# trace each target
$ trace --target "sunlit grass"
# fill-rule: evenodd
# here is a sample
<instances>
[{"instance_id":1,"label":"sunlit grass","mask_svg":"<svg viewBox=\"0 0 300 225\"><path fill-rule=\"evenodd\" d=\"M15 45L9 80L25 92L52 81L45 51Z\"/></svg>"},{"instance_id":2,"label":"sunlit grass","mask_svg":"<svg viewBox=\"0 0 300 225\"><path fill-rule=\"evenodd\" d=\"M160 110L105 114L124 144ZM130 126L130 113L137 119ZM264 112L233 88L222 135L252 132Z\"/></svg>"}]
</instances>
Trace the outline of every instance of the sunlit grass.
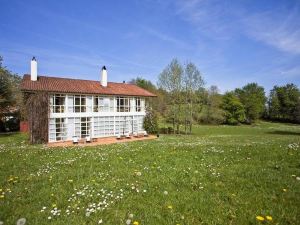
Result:
<instances>
[{"instance_id":1,"label":"sunlit grass","mask_svg":"<svg viewBox=\"0 0 300 225\"><path fill-rule=\"evenodd\" d=\"M21 134L0 135L0 220L7 224L15 224L18 219L26 218L28 224L135 224L213 224L298 224L300 219L300 126L271 123L261 123L255 126L232 127L228 126L194 126L193 135L163 136L155 140L94 147L47 148L41 145L26 145L26 136Z\"/></svg>"}]
</instances>

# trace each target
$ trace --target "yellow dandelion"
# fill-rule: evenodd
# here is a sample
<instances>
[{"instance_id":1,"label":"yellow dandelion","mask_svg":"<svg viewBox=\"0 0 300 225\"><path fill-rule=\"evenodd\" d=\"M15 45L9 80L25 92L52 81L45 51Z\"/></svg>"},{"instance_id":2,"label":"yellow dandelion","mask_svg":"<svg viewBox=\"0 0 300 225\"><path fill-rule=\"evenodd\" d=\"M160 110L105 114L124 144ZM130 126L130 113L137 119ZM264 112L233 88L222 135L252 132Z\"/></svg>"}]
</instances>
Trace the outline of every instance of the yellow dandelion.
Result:
<instances>
[{"instance_id":1,"label":"yellow dandelion","mask_svg":"<svg viewBox=\"0 0 300 225\"><path fill-rule=\"evenodd\" d=\"M260 221L264 221L265 220L264 217L260 216L256 216L256 219Z\"/></svg>"},{"instance_id":2,"label":"yellow dandelion","mask_svg":"<svg viewBox=\"0 0 300 225\"><path fill-rule=\"evenodd\" d=\"M266 219L270 221L272 221L274 219L270 216L266 216Z\"/></svg>"},{"instance_id":3,"label":"yellow dandelion","mask_svg":"<svg viewBox=\"0 0 300 225\"><path fill-rule=\"evenodd\" d=\"M138 221L134 221L133 224L134 225L139 225L139 222Z\"/></svg>"}]
</instances>

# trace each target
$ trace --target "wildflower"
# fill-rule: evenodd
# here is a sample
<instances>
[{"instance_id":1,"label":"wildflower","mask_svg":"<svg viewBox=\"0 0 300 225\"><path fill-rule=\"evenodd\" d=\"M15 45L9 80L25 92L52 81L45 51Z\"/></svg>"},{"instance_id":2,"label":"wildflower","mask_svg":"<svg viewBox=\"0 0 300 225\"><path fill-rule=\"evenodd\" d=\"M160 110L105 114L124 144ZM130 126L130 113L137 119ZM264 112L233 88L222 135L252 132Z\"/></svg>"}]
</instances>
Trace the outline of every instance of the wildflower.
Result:
<instances>
[{"instance_id":1,"label":"wildflower","mask_svg":"<svg viewBox=\"0 0 300 225\"><path fill-rule=\"evenodd\" d=\"M143 174L140 172L136 172L137 177L138 176L141 176Z\"/></svg>"},{"instance_id":2,"label":"wildflower","mask_svg":"<svg viewBox=\"0 0 300 225\"><path fill-rule=\"evenodd\" d=\"M296 177L296 180L300 181L300 177Z\"/></svg>"},{"instance_id":3,"label":"wildflower","mask_svg":"<svg viewBox=\"0 0 300 225\"><path fill-rule=\"evenodd\" d=\"M5 223L2 221L0 221L0 225L3 225Z\"/></svg>"},{"instance_id":4,"label":"wildflower","mask_svg":"<svg viewBox=\"0 0 300 225\"><path fill-rule=\"evenodd\" d=\"M172 209L173 208L172 205L167 206L168 209Z\"/></svg>"},{"instance_id":5,"label":"wildflower","mask_svg":"<svg viewBox=\"0 0 300 225\"><path fill-rule=\"evenodd\" d=\"M71 183L74 181L71 179L67 180Z\"/></svg>"},{"instance_id":6,"label":"wildflower","mask_svg":"<svg viewBox=\"0 0 300 225\"><path fill-rule=\"evenodd\" d=\"M164 195L168 195L168 192L166 191L164 191Z\"/></svg>"},{"instance_id":7,"label":"wildflower","mask_svg":"<svg viewBox=\"0 0 300 225\"><path fill-rule=\"evenodd\" d=\"M98 224L102 224L103 222L103 220L101 218L98 222Z\"/></svg>"},{"instance_id":8,"label":"wildflower","mask_svg":"<svg viewBox=\"0 0 300 225\"><path fill-rule=\"evenodd\" d=\"M52 206L54 209L57 205L56 204L52 204Z\"/></svg>"},{"instance_id":9,"label":"wildflower","mask_svg":"<svg viewBox=\"0 0 300 225\"><path fill-rule=\"evenodd\" d=\"M48 220L51 220L51 216L50 217L49 215Z\"/></svg>"},{"instance_id":10,"label":"wildflower","mask_svg":"<svg viewBox=\"0 0 300 225\"><path fill-rule=\"evenodd\" d=\"M0 199L5 197L4 196L4 195L0 195Z\"/></svg>"},{"instance_id":11,"label":"wildflower","mask_svg":"<svg viewBox=\"0 0 300 225\"><path fill-rule=\"evenodd\" d=\"M26 221L26 219L25 218L22 218L18 219L18 220L16 224L19 225L25 225Z\"/></svg>"},{"instance_id":12,"label":"wildflower","mask_svg":"<svg viewBox=\"0 0 300 225\"><path fill-rule=\"evenodd\" d=\"M286 192L288 190L284 188L283 191L284 192Z\"/></svg>"},{"instance_id":13,"label":"wildflower","mask_svg":"<svg viewBox=\"0 0 300 225\"><path fill-rule=\"evenodd\" d=\"M130 225L131 224L131 220L129 219L126 220L126 225Z\"/></svg>"},{"instance_id":14,"label":"wildflower","mask_svg":"<svg viewBox=\"0 0 300 225\"><path fill-rule=\"evenodd\" d=\"M266 219L270 221L272 221L274 219L270 216L266 216Z\"/></svg>"},{"instance_id":15,"label":"wildflower","mask_svg":"<svg viewBox=\"0 0 300 225\"><path fill-rule=\"evenodd\" d=\"M139 225L139 222L138 221L134 221L133 224L134 225Z\"/></svg>"},{"instance_id":16,"label":"wildflower","mask_svg":"<svg viewBox=\"0 0 300 225\"><path fill-rule=\"evenodd\" d=\"M260 221L264 221L265 220L264 217L260 216L256 216L256 219Z\"/></svg>"},{"instance_id":17,"label":"wildflower","mask_svg":"<svg viewBox=\"0 0 300 225\"><path fill-rule=\"evenodd\" d=\"M133 214L129 214L128 218L129 216L129 218L133 218L134 215Z\"/></svg>"}]
</instances>

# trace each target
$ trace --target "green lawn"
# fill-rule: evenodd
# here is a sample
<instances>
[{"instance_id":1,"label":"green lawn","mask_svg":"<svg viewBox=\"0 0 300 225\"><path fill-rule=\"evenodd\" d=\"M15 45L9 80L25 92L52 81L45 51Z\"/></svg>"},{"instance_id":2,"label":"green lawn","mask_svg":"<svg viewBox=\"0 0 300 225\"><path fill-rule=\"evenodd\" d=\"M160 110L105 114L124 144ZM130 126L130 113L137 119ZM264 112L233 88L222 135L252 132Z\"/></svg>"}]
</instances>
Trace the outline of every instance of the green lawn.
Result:
<instances>
[{"instance_id":1,"label":"green lawn","mask_svg":"<svg viewBox=\"0 0 300 225\"><path fill-rule=\"evenodd\" d=\"M300 224L300 126L265 122L255 126L195 126L193 135L167 136L162 135L159 139L154 140L94 147L47 148L41 145L28 145L24 134L0 135L0 220L5 224L15 224L19 218L26 218L26 224L98 224L99 220L104 224L126 224L130 218L132 224L136 221L141 225L214 224ZM271 216L274 220L261 222L255 218L259 216Z\"/></svg>"}]
</instances>

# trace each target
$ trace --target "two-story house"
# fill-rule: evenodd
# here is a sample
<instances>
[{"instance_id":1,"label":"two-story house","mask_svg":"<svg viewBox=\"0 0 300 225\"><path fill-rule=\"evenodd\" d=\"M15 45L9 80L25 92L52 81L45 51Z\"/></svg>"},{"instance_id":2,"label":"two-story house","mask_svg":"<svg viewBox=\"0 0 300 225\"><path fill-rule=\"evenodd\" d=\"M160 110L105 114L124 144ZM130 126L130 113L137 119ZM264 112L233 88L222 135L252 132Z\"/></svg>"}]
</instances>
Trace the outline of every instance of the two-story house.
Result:
<instances>
[{"instance_id":1,"label":"two-story house","mask_svg":"<svg viewBox=\"0 0 300 225\"><path fill-rule=\"evenodd\" d=\"M81 138L88 136L96 138L122 135L127 134L140 133L144 131L143 122L145 115L145 99L149 97L155 97L156 95L133 84L121 83L107 82L107 71L104 65L101 71L101 79L98 81L63 78L37 75L37 62L34 57L31 62L31 74L25 74L20 87L25 94L33 94L41 92L47 93L47 96L49 104L47 130L48 142L53 142L71 140L74 136ZM36 108L32 106L28 110L29 115ZM33 127L29 122L30 132L33 132Z\"/></svg>"}]
</instances>

